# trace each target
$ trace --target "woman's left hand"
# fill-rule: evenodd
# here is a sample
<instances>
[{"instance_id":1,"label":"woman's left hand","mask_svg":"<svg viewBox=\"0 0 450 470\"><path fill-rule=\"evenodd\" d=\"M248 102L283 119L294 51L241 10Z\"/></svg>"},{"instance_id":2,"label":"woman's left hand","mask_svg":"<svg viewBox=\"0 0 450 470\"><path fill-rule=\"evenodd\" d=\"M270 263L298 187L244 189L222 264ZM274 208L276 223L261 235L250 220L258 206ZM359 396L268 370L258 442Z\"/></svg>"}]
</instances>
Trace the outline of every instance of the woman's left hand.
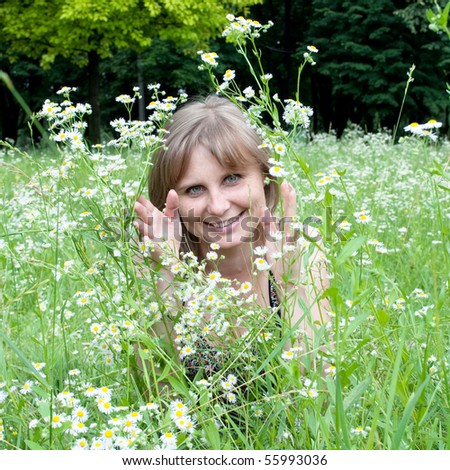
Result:
<instances>
[{"instance_id":1,"label":"woman's left hand","mask_svg":"<svg viewBox=\"0 0 450 470\"><path fill-rule=\"evenodd\" d=\"M264 208L264 214L262 218L267 247L266 260L271 266L271 269L277 281L287 280L288 277L295 282L298 278L300 274L301 259L298 255L297 242L300 234L298 229L294 223L297 209L296 193L294 188L287 181L283 181L280 186L280 193L282 205L282 218L275 217L268 208Z\"/></svg>"}]
</instances>

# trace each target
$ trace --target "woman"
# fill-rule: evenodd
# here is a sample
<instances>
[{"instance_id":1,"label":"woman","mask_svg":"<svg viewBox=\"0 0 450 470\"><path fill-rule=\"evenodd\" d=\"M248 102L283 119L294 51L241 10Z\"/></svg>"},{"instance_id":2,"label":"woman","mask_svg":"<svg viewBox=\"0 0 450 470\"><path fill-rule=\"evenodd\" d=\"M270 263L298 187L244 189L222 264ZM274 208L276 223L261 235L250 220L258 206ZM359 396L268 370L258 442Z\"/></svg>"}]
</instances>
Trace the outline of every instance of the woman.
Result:
<instances>
[{"instance_id":1,"label":"woman","mask_svg":"<svg viewBox=\"0 0 450 470\"><path fill-rule=\"evenodd\" d=\"M159 263L168 245L175 256L192 251L199 260L206 260L205 273L218 270L222 277L230 280L236 289L244 283L251 283L255 301L260 307L270 307L289 324L305 331L308 336L312 335L314 322L324 323L329 318L317 298L326 286L326 272L320 264L311 270L313 279L308 279L296 234L290 222L296 214L296 193L286 181L280 184L269 176L269 154L257 132L248 122L239 108L225 98L210 96L202 101L191 102L175 112L167 128L165 144L155 155L149 178L149 201L141 196L136 203L135 210L139 218L135 223L144 241L152 241L153 249L150 253L153 262ZM170 287L173 275L168 268L159 287L163 291ZM280 197L282 202L283 225L273 215ZM218 253L218 260L208 260L212 245ZM196 361L198 367L206 366L204 361ZM320 255L317 249L313 257Z\"/></svg>"}]
</instances>

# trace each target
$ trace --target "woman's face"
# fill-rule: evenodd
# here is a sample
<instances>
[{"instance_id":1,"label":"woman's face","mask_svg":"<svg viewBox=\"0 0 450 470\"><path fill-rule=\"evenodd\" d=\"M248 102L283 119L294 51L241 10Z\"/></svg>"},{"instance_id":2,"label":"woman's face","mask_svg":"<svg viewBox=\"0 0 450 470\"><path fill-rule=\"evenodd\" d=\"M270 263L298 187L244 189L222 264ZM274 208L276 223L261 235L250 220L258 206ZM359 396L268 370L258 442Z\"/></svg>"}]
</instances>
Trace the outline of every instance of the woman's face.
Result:
<instances>
[{"instance_id":1,"label":"woman's face","mask_svg":"<svg viewBox=\"0 0 450 470\"><path fill-rule=\"evenodd\" d=\"M254 238L256 228L266 205L266 201L264 189L264 174L255 162L238 171L225 169L212 154L203 146L198 146L192 154L187 170L178 182L175 188L179 196L179 212L186 228L189 232L199 239L204 248L207 252L209 244L215 242L223 249L231 248L247 242L258 242Z\"/></svg>"}]
</instances>

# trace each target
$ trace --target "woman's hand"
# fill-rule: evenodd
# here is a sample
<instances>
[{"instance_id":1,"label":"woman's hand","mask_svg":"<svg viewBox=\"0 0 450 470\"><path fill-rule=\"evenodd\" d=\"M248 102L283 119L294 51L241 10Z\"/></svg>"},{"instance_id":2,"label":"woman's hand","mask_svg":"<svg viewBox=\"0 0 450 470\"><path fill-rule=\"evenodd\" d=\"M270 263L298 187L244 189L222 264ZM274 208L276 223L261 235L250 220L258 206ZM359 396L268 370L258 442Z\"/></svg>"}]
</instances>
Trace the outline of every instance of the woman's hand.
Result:
<instances>
[{"instance_id":1,"label":"woman's hand","mask_svg":"<svg viewBox=\"0 0 450 470\"><path fill-rule=\"evenodd\" d=\"M297 241L300 235L299 230L295 228L294 222L297 208L296 195L295 189L285 180L280 186L280 193L283 208L282 213L282 218L277 218L271 213L267 207L264 210L263 223L267 250L266 257L267 261L272 267L272 271L277 281L281 281L284 277L289 276L293 281L298 280L301 260L298 254Z\"/></svg>"},{"instance_id":2,"label":"woman's hand","mask_svg":"<svg viewBox=\"0 0 450 470\"><path fill-rule=\"evenodd\" d=\"M181 223L178 212L179 201L178 194L172 189L167 194L165 210L162 212L156 208L153 204L142 196L139 197L135 204L135 212L139 218L135 220L134 224L141 236L144 242L152 241L152 247L149 252L149 256L156 262L159 262L164 252L163 244L168 244L170 249L176 257L178 256L182 234L181 227Z\"/></svg>"},{"instance_id":3,"label":"woman's hand","mask_svg":"<svg viewBox=\"0 0 450 470\"><path fill-rule=\"evenodd\" d=\"M301 233L296 216L297 207L295 190L289 183L283 182L280 188L283 210L283 219L277 219L266 209L266 215L263 220L267 240L266 244L267 250L266 257L276 281L282 297L286 300L286 307L283 311L292 326L297 325L301 327L309 338L313 338L313 331L317 326L329 321L329 304L327 299L321 299L321 295L328 286L329 282L325 259L321 242L317 243L314 249L309 254L306 268L304 257L306 253L301 242ZM302 299L308 310L304 311L300 306L298 298ZM315 238L319 236L317 231Z\"/></svg>"}]
</instances>

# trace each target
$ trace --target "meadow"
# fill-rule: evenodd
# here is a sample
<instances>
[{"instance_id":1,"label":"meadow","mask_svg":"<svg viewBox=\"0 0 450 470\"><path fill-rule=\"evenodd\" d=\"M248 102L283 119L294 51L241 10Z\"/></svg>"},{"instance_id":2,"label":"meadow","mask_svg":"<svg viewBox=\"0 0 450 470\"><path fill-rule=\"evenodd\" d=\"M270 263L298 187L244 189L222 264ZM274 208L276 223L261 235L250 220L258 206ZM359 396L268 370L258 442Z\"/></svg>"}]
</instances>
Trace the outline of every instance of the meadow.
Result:
<instances>
[{"instance_id":1,"label":"meadow","mask_svg":"<svg viewBox=\"0 0 450 470\"><path fill-rule=\"evenodd\" d=\"M302 338L302 333L280 323L275 314L254 307L250 284L234 290L219 274L205 276L200 261L188 254L176 264L166 257L175 277L174 296L163 296L154 288L159 275L145 260L151 245L138 242L133 224L133 206L138 194L145 194L152 153L164 140L163 125L186 96L168 97L156 84L149 87L153 95L147 122L132 121L130 111L140 92L116 98L125 105L124 118L111 123L116 136L102 145L88 147L83 137L89 104L76 104L76 90L66 87L59 91L60 101L47 101L38 115L48 122L50 141L24 151L3 142L0 157L2 168L2 202L0 216L1 313L0 344L0 449L450 449L449 305L450 143L438 135L438 123L432 121L396 131L384 129L370 135L353 125L339 139L332 133L310 135L308 125L312 110L295 99L283 102L270 94L270 76L256 66L254 88L238 89L232 69L218 79L214 74L218 56L201 51L200 60L218 90L242 107L274 153L272 178L289 180L297 190L299 239L307 268L317 240L308 237L312 226L321 233L320 244L329 275L330 323L316 328L314 339L286 352L286 340ZM213 311L215 320L209 326L223 342L223 363L220 369L189 381L178 358L188 356L191 338L205 333L201 316ZM264 25L232 18L229 31L244 55L255 42ZM167 345L151 329L166 316L178 323L178 337ZM301 68L314 64L316 49L309 45ZM244 324L249 333L245 338L236 337L234 326Z\"/></svg>"}]
</instances>

